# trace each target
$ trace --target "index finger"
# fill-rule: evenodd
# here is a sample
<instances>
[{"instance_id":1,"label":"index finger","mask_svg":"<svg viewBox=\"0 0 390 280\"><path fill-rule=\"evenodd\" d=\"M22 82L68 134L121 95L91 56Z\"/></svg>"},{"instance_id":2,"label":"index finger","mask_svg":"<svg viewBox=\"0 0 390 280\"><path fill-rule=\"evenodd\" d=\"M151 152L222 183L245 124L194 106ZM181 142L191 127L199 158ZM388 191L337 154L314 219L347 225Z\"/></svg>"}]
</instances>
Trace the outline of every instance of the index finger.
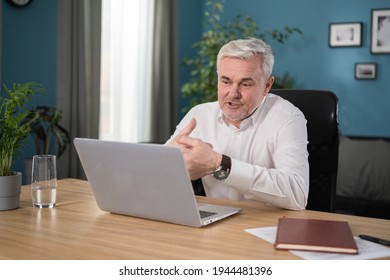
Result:
<instances>
[{"instance_id":1,"label":"index finger","mask_svg":"<svg viewBox=\"0 0 390 280\"><path fill-rule=\"evenodd\" d=\"M196 126L196 119L194 118L192 118L187 126L180 131L178 135L179 136L187 136L193 131Z\"/></svg>"}]
</instances>

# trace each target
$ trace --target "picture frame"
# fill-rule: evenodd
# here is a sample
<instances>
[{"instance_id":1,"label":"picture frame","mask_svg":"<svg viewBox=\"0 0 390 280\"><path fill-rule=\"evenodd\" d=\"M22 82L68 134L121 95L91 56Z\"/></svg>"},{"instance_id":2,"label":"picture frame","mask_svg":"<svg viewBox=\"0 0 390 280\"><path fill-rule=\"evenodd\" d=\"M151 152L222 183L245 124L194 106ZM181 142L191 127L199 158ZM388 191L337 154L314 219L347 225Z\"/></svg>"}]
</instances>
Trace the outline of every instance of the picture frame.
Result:
<instances>
[{"instance_id":1,"label":"picture frame","mask_svg":"<svg viewBox=\"0 0 390 280\"><path fill-rule=\"evenodd\" d=\"M372 62L368 62L370 63L355 63L355 79L359 79L370 80L376 79L377 73L377 64Z\"/></svg>"},{"instance_id":2,"label":"picture frame","mask_svg":"<svg viewBox=\"0 0 390 280\"><path fill-rule=\"evenodd\" d=\"M371 16L371 54L390 54L390 9L372 9Z\"/></svg>"},{"instance_id":3,"label":"picture frame","mask_svg":"<svg viewBox=\"0 0 390 280\"><path fill-rule=\"evenodd\" d=\"M344 23L329 23L329 47L358 47L362 46L362 34L363 26L362 22L348 22Z\"/></svg>"}]
</instances>

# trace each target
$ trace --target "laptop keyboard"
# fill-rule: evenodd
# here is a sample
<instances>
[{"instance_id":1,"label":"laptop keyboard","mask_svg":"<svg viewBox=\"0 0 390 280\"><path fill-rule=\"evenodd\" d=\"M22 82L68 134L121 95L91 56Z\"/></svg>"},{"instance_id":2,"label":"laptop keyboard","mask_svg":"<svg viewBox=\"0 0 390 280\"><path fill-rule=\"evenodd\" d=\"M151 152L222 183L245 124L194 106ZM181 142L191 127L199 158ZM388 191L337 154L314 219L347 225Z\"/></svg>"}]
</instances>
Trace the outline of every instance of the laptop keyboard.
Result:
<instances>
[{"instance_id":1,"label":"laptop keyboard","mask_svg":"<svg viewBox=\"0 0 390 280\"><path fill-rule=\"evenodd\" d=\"M218 213L212 212L201 210L199 210L200 215L201 219L217 214Z\"/></svg>"}]
</instances>

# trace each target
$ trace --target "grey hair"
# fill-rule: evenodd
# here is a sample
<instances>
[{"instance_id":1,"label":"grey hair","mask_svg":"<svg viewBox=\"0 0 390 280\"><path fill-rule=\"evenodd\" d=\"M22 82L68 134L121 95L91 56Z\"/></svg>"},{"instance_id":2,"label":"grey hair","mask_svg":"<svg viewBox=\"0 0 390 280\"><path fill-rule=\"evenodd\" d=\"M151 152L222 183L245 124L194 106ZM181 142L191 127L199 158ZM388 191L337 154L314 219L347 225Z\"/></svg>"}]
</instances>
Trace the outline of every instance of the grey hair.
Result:
<instances>
[{"instance_id":1,"label":"grey hair","mask_svg":"<svg viewBox=\"0 0 390 280\"><path fill-rule=\"evenodd\" d=\"M262 60L262 69L266 77L264 78L269 78L272 74L274 63L274 57L272 52L272 48L260 39L254 38L250 38L244 39L233 40L224 45L220 50L217 57L217 69L222 58L227 57L233 57L242 59L246 60L258 55L259 55Z\"/></svg>"}]
</instances>

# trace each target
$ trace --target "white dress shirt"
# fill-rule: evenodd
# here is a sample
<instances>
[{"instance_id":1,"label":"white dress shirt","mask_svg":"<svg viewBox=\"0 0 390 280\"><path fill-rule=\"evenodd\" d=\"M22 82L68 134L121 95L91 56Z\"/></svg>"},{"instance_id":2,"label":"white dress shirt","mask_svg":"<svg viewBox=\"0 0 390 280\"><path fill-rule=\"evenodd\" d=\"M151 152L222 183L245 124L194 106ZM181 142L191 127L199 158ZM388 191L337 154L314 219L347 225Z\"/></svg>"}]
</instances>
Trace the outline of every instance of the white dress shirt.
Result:
<instances>
[{"instance_id":1,"label":"white dress shirt","mask_svg":"<svg viewBox=\"0 0 390 280\"><path fill-rule=\"evenodd\" d=\"M214 150L232 158L231 172L226 180L220 181L209 175L202 177L203 185L207 196L224 198L236 200L252 199L283 208L295 210L305 209L309 188L309 168L308 161L306 120L301 111L287 101L276 95L269 93L254 113L242 122L239 129L225 121L218 102L214 102L197 105L188 112L177 127L173 137L187 125L192 118L196 118L197 124L190 136L212 144Z\"/></svg>"}]
</instances>

